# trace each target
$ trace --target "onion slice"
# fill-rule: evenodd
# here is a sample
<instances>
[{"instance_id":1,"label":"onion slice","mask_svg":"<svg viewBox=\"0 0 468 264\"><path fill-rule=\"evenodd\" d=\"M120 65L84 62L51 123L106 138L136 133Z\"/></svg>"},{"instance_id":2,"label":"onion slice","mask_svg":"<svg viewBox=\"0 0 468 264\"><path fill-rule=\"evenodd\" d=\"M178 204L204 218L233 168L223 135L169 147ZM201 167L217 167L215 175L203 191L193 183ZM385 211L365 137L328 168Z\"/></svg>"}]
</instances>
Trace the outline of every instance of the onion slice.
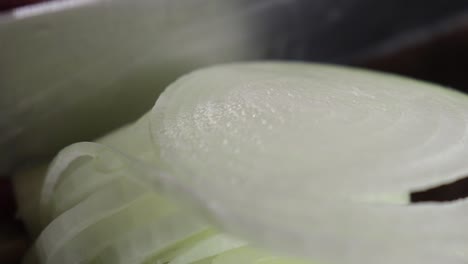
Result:
<instances>
[{"instance_id":1,"label":"onion slice","mask_svg":"<svg viewBox=\"0 0 468 264\"><path fill-rule=\"evenodd\" d=\"M468 201L464 200L446 203L409 204L409 195L412 191L448 183L468 175L468 96L436 85L386 74L329 65L293 63L246 63L223 65L199 70L183 77L168 87L159 98L154 108L137 122L93 143L80 143L61 152L46 177L41 201L47 216L53 194L62 181L65 187L64 171L78 156L89 155L95 160L99 155L106 164L119 164L116 169L149 186L161 194L190 205L194 217L214 225L222 231L282 254L298 256L330 264L401 263L459 264L467 262L468 229L464 228L468 218ZM234 263L221 255L197 260L201 263ZM264 263L257 259L251 263Z\"/></svg>"},{"instance_id":2,"label":"onion slice","mask_svg":"<svg viewBox=\"0 0 468 264\"><path fill-rule=\"evenodd\" d=\"M158 158L178 181L184 184L221 228L263 245L329 263L460 263L468 259L461 253L468 240L468 231L463 227L468 218L468 203L464 200L448 204L406 205L410 191L454 181L468 174L468 129L468 96L436 85L391 75L343 67L294 63L252 63L220 66L199 70L178 80L163 92L150 115L151 129Z\"/></svg>"}]
</instances>

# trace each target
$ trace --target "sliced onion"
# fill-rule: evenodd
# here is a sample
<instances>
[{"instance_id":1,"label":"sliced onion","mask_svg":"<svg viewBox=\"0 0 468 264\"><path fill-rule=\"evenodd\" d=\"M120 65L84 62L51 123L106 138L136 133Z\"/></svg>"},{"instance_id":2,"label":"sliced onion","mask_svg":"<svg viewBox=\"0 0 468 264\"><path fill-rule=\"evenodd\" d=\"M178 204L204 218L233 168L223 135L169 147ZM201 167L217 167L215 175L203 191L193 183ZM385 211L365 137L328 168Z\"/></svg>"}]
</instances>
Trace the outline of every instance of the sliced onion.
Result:
<instances>
[{"instance_id":1,"label":"sliced onion","mask_svg":"<svg viewBox=\"0 0 468 264\"><path fill-rule=\"evenodd\" d=\"M218 255L226 251L227 251L244 246L247 244L245 241L241 241L227 236L222 234L219 234L200 242L192 248L174 258L169 264L182 264L195 262L207 258Z\"/></svg>"},{"instance_id":2,"label":"sliced onion","mask_svg":"<svg viewBox=\"0 0 468 264\"><path fill-rule=\"evenodd\" d=\"M42 258L43 263L81 263L89 261L99 253L103 249L111 244L116 240L125 236L130 232L143 225L145 225L155 220L174 213L174 208L161 208L161 204L150 195L144 195L144 196L128 204L123 208L115 213L95 222L72 237L58 249L51 252L49 256ZM41 243L40 245L50 248L47 244ZM154 208L154 210L146 210L149 208Z\"/></svg>"},{"instance_id":3,"label":"sliced onion","mask_svg":"<svg viewBox=\"0 0 468 264\"><path fill-rule=\"evenodd\" d=\"M128 181L123 180L111 183L102 190L95 193L74 207L58 217L45 228L37 240L36 243L39 253L41 259L47 259L71 239L85 230L90 226L103 219L112 217L120 211L129 206L144 194L141 187L137 186Z\"/></svg>"},{"instance_id":4,"label":"sliced onion","mask_svg":"<svg viewBox=\"0 0 468 264\"><path fill-rule=\"evenodd\" d=\"M391 75L335 66L293 63L250 63L225 65L200 70L181 78L166 89L152 110L135 124L119 130L95 143L80 143L66 149L59 154L46 177L41 199L45 217L49 216L54 195L84 174L72 168L75 173L66 171L79 156L92 156L92 161L104 164L104 171L95 166L96 176L100 173L137 180L164 195L180 201L181 211L192 205L186 217L191 224L202 220L238 237L284 255L292 255L329 264L402 263L458 264L467 262L468 229L464 228L468 218L468 201L464 200L447 203L409 204L410 191L452 182L468 174L468 163L464 160L468 155L468 96L436 85ZM105 223L114 221L123 228L124 218L98 220L83 232L75 234L47 264L104 257L117 261L124 258L116 252L135 241L150 241L152 236L144 237L140 228L151 221L125 227L125 234L113 235ZM291 260L262 255L249 248L219 252L197 240L175 249L176 255L166 255L159 246L150 259L225 264L236 263L296 263ZM151 255L150 249L128 250L128 261L138 263ZM99 192L100 184L80 184L84 191ZM155 242L157 246L177 243L168 238L167 244ZM98 237L100 242L95 245L89 242ZM88 195L77 195L77 202ZM116 214L127 215L123 209Z\"/></svg>"},{"instance_id":5,"label":"sliced onion","mask_svg":"<svg viewBox=\"0 0 468 264\"><path fill-rule=\"evenodd\" d=\"M254 264L315 264L312 262L306 262L298 260L275 256L267 252L260 250L248 247L241 247L227 252L216 257L212 260L211 264L233 264L237 263Z\"/></svg>"},{"instance_id":6,"label":"sliced onion","mask_svg":"<svg viewBox=\"0 0 468 264\"><path fill-rule=\"evenodd\" d=\"M399 201L413 190L450 182L468 175L468 129L468 96L443 87L400 77L343 67L304 64L254 63L229 65L200 70L185 77L168 87L159 99L151 114L151 129L160 160L169 167L172 175L187 186L223 229L270 247L329 263L459 263L467 257L460 253L468 240L468 233L463 223L468 220L468 203L464 200L449 204L434 204L419 206L390 202L387 197L393 197Z\"/></svg>"},{"instance_id":7,"label":"sliced onion","mask_svg":"<svg viewBox=\"0 0 468 264\"><path fill-rule=\"evenodd\" d=\"M92 261L117 264L142 263L151 262L151 260L160 261L166 259L170 260L181 251L185 249L187 245L191 246L204 238L212 236L214 231L208 229L206 224L193 217L193 215L188 213L178 213L163 218L137 228L133 231L122 238L116 241L101 251Z\"/></svg>"}]
</instances>

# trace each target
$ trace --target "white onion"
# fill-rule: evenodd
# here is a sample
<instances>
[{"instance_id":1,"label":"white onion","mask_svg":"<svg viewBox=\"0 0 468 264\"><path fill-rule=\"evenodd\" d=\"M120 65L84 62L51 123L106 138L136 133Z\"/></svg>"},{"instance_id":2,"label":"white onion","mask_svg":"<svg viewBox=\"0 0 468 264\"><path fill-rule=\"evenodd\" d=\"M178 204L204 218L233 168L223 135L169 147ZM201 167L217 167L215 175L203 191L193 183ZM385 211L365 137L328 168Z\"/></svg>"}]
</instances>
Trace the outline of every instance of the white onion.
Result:
<instances>
[{"instance_id":1,"label":"white onion","mask_svg":"<svg viewBox=\"0 0 468 264\"><path fill-rule=\"evenodd\" d=\"M413 191L452 182L468 174L468 145L467 141L468 97L461 93L435 85L391 75L343 67L300 63L249 63L224 65L200 70L183 77L168 87L158 100L154 108L134 125L126 127L94 143L80 143L63 150L53 164L46 178L41 198L45 218L49 217L54 194L74 182L72 173L64 173L73 160L85 154L106 165L97 175L104 173L112 180L128 177L150 186L159 193L179 201L195 222L201 220L271 251L332 264L391 263L439 263L455 264L467 262L468 231L464 226L468 219L468 205L466 200L443 203L409 204L409 194ZM191 259L196 255L208 256L199 263L234 263L230 251L240 261L251 253L235 249L213 256L208 248L198 252L197 245L203 249L203 242L197 241L191 249L170 260L176 263L186 257ZM81 185L92 193L102 187L90 183ZM271 257L265 263L296 263ZM80 247L63 247L68 257ZM130 243L132 235L128 235L120 243ZM255 254L251 263L258 263L260 257Z\"/></svg>"},{"instance_id":2,"label":"white onion","mask_svg":"<svg viewBox=\"0 0 468 264\"><path fill-rule=\"evenodd\" d=\"M405 197L413 190L450 182L468 175L468 146L467 141L468 99L466 95L439 86L395 76L333 66L298 64L255 64L231 65L200 70L177 81L162 94L151 114L152 131L159 157L179 181L184 182L224 229L271 247L330 263L458 263L464 258L460 253L468 240L468 233L463 223L468 220L467 203L463 200L448 204L406 205L394 204L384 197Z\"/></svg>"}]
</instances>

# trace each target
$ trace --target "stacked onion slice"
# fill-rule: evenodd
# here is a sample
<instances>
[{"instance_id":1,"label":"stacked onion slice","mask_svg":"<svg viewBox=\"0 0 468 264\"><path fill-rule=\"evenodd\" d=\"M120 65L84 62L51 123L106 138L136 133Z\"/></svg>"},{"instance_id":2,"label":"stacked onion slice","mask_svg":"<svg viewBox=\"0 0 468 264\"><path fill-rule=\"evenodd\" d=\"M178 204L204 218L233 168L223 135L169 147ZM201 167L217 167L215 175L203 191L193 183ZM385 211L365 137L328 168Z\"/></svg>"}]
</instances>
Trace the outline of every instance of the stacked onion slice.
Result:
<instances>
[{"instance_id":1,"label":"stacked onion slice","mask_svg":"<svg viewBox=\"0 0 468 264\"><path fill-rule=\"evenodd\" d=\"M28 206L24 188L35 189L19 176L17 190L22 215L32 232L40 235L25 261L44 263L217 263L314 263L309 260L333 264L384 263L466 263L468 206L466 199L443 203L409 204L410 192L449 183L468 175L468 96L449 89L396 76L336 66L294 63L247 63L224 65L199 70L183 77L168 87L158 100L154 108L138 121L100 139L96 143L82 142L65 148L54 160L40 185L36 183L37 206ZM305 261L280 256L295 256ZM24 178L36 173L26 172Z\"/></svg>"}]
</instances>

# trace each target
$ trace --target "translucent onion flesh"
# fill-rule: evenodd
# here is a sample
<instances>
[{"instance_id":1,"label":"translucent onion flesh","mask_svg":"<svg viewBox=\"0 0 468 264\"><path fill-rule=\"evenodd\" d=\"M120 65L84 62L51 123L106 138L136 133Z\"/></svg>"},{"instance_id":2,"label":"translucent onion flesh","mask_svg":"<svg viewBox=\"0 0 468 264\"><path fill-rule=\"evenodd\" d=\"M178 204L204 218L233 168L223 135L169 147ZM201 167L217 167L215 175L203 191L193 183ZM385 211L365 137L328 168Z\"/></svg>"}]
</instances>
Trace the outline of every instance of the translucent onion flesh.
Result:
<instances>
[{"instance_id":1,"label":"translucent onion flesh","mask_svg":"<svg viewBox=\"0 0 468 264\"><path fill-rule=\"evenodd\" d=\"M468 242L468 231L464 226L468 219L467 200L442 203L409 204L409 192L455 181L468 174L468 129L468 96L444 87L391 75L335 66L294 63L248 63L223 65L199 70L181 78L165 90L152 110L134 124L121 129L93 143L78 143L63 150L53 162L45 179L40 199L42 226L59 219L122 178L142 184L142 194L156 192L176 203L177 211L186 212L189 222L202 222L273 252L331 264L378 263L466 263L468 258L465 253ZM211 237L190 242L168 260L172 263L297 263L290 259L284 259L237 243L216 249L208 242L230 240L215 231ZM132 245L132 237L141 238L143 233L133 232L131 224L120 236L97 232L105 229L97 215L104 214L110 207L85 218L93 222L82 232L72 233L69 241L61 246L62 257L57 259L69 261L79 259L75 250L90 251L89 257L103 263L118 256L119 245ZM157 263L164 254L164 246L152 255L151 248L131 251L133 263ZM62 206L55 206L75 183L86 191L76 190L74 201ZM174 221L171 228L154 229L150 234L170 234L175 228L187 225L182 221ZM71 172L66 172L72 161L84 156L91 157L92 161L80 165ZM194 225L193 231L184 233L188 236L204 231L203 225ZM89 242L94 233L95 239L106 241L93 247ZM92 182L93 169L104 180ZM162 206L154 204L147 210L157 210ZM45 245L39 239L36 248ZM117 223L128 224L122 220L113 220ZM90 182L79 182L80 177ZM151 236L140 241L151 241ZM51 258L42 258L47 264Z\"/></svg>"}]
</instances>

